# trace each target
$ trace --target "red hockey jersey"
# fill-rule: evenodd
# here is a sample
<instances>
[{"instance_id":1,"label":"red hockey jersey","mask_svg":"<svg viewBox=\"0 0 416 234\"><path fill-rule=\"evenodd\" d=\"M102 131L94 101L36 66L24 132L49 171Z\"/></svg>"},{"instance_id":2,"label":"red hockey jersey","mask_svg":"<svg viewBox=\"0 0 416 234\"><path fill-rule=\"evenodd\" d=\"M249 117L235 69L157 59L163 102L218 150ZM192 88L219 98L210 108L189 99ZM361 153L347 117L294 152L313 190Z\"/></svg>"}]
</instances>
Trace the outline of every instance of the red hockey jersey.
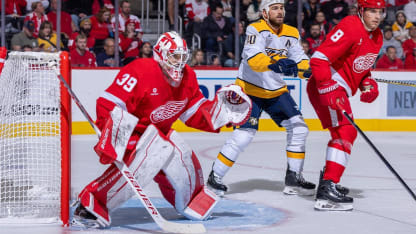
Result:
<instances>
[{"instance_id":1,"label":"red hockey jersey","mask_svg":"<svg viewBox=\"0 0 416 234\"><path fill-rule=\"evenodd\" d=\"M180 86L175 88L168 84L158 63L153 58L143 58L135 60L122 68L111 85L107 88L102 96L97 101L97 125L102 129L110 112L115 104L139 118L139 122L136 128L139 132L143 132L149 124L153 124L166 135L171 128L172 124L179 118L188 126L207 131L216 132L211 126L207 113L213 103L205 98L199 89L195 72L187 65L185 65L183 78Z\"/></svg>"},{"instance_id":2,"label":"red hockey jersey","mask_svg":"<svg viewBox=\"0 0 416 234\"><path fill-rule=\"evenodd\" d=\"M356 92L362 79L370 75L370 70L374 64L383 42L383 38L381 30L377 28L376 30L369 32L365 29L363 24L358 16L347 16L327 35L325 40L312 56L311 63L312 73L314 78L319 81L331 79L336 80L347 92L349 96L353 96ZM329 67L315 66L314 68L312 59L321 59L329 62L330 71L327 71Z\"/></svg>"}]
</instances>

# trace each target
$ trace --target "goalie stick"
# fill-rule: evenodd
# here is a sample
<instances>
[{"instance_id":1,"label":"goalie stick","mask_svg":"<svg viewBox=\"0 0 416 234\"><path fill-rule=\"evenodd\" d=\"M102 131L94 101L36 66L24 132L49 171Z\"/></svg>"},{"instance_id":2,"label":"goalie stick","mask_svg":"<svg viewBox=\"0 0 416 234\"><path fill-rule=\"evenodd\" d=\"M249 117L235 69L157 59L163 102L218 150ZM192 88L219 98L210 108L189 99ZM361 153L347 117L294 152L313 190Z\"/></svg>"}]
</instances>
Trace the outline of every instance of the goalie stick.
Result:
<instances>
[{"instance_id":1,"label":"goalie stick","mask_svg":"<svg viewBox=\"0 0 416 234\"><path fill-rule=\"evenodd\" d=\"M416 196L415 194L409 187L405 182L385 158L382 154L364 133L354 121L342 107L338 102L337 104L338 106L341 110L343 114L348 120L356 129L365 140L375 152L387 167L396 177L409 193L412 197L415 201L416 200Z\"/></svg>"},{"instance_id":2,"label":"goalie stick","mask_svg":"<svg viewBox=\"0 0 416 234\"><path fill-rule=\"evenodd\" d=\"M164 231L174 233L202 233L206 232L204 225L200 223L196 224L188 224L172 222L167 220L162 217L160 213L150 200L143 190L141 186L135 178L133 174L126 164L122 163L123 162L114 161L114 163L120 171L123 176L134 191L137 196L152 218L159 227ZM95 124L94 122L71 88L56 68L56 74L59 79L63 84L74 101L95 131L100 138L101 132ZM47 65L52 68L52 67L57 66L55 62L51 62Z\"/></svg>"}]
</instances>

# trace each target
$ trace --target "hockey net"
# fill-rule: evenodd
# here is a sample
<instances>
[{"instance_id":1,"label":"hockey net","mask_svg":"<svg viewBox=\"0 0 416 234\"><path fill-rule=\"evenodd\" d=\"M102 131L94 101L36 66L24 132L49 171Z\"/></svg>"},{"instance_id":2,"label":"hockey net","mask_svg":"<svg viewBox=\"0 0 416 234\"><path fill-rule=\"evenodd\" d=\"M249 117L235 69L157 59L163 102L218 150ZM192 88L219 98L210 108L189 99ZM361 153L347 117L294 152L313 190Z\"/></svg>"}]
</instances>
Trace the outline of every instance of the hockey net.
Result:
<instances>
[{"instance_id":1,"label":"hockey net","mask_svg":"<svg viewBox=\"0 0 416 234\"><path fill-rule=\"evenodd\" d=\"M5 62L4 67L0 74L0 223L42 223L61 222L66 226L69 218L69 154L70 146L69 142L70 126L70 98L56 76L54 69L58 69L65 78L69 79L69 65L67 53L11 52ZM50 68L47 64L51 61L59 62L58 68Z\"/></svg>"}]
</instances>

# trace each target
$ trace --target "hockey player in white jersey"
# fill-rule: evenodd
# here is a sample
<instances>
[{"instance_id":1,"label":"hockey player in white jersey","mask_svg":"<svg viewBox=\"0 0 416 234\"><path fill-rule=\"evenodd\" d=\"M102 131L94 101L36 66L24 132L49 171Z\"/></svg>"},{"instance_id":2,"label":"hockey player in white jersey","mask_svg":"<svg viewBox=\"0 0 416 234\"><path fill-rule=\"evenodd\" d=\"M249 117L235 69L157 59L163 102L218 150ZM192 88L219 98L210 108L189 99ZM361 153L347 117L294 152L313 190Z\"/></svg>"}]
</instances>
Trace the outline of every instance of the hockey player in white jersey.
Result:
<instances>
[{"instance_id":1,"label":"hockey player in white jersey","mask_svg":"<svg viewBox=\"0 0 416 234\"><path fill-rule=\"evenodd\" d=\"M232 166L242 151L249 145L258 129L258 121L263 110L268 113L276 124L286 129L287 135L287 141L286 152L288 165L285 178L284 194L314 195L315 189L315 184L305 181L302 175L305 153L305 141L309 130L295 102L290 95L282 75L306 78L312 74L304 72L309 69L309 60L302 50L298 29L283 23L285 13L284 6L284 0L262 0L260 7L262 14L262 19L249 25L246 32L246 40L242 54L242 61L240 65L236 84L242 87L244 91L252 99L253 107L249 121L235 129L232 135L224 144L215 161L207 182L208 186L214 190L217 194L222 195L227 191L227 187L223 184L222 179Z\"/></svg>"}]
</instances>

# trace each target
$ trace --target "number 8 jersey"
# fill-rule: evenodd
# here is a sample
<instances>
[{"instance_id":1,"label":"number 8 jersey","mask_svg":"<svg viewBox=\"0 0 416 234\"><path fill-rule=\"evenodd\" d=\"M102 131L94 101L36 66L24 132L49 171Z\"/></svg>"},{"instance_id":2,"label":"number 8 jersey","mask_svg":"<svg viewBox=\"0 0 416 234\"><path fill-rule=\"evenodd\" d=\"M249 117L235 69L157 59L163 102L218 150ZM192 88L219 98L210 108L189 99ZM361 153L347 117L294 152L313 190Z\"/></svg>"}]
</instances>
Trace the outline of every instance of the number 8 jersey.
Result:
<instances>
[{"instance_id":1,"label":"number 8 jersey","mask_svg":"<svg viewBox=\"0 0 416 234\"><path fill-rule=\"evenodd\" d=\"M330 66L330 72L325 71L323 66L317 67L312 67L313 77L317 80L322 81L332 79L338 82L347 92L348 96L353 96L356 92L362 79L371 75L370 70L375 62L382 45L383 41L382 31L378 28L373 31L369 32L365 29L363 24L358 16L347 16L327 35L325 40L317 49L310 60L321 59L329 62Z\"/></svg>"}]
</instances>

